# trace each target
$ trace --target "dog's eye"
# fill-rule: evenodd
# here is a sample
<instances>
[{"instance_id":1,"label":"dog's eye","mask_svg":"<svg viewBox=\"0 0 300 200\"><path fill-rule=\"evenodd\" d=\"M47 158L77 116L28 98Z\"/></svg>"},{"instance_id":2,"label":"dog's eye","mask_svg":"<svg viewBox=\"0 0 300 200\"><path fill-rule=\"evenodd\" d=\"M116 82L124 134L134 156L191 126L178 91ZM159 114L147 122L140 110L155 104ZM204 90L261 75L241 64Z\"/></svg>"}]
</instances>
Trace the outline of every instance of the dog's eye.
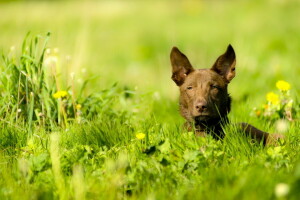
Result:
<instances>
[{"instance_id":1,"label":"dog's eye","mask_svg":"<svg viewBox=\"0 0 300 200\"><path fill-rule=\"evenodd\" d=\"M233 68L232 71L235 71L235 68Z\"/></svg>"},{"instance_id":2,"label":"dog's eye","mask_svg":"<svg viewBox=\"0 0 300 200\"><path fill-rule=\"evenodd\" d=\"M220 89L220 87L216 85L211 85L212 88Z\"/></svg>"},{"instance_id":3,"label":"dog's eye","mask_svg":"<svg viewBox=\"0 0 300 200\"><path fill-rule=\"evenodd\" d=\"M190 90L194 88L192 86L188 86L187 89L188 90Z\"/></svg>"}]
</instances>

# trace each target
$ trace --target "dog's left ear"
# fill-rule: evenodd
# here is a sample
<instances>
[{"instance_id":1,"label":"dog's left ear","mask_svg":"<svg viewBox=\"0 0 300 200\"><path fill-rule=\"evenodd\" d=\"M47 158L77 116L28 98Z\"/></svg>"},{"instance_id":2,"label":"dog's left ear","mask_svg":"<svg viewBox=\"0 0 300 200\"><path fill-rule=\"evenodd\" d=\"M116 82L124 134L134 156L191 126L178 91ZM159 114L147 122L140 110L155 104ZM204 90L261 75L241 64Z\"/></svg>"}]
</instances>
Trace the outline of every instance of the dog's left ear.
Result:
<instances>
[{"instance_id":1,"label":"dog's left ear","mask_svg":"<svg viewBox=\"0 0 300 200\"><path fill-rule=\"evenodd\" d=\"M227 82L229 83L235 76L235 70L236 58L234 50L232 46L230 45L228 45L226 52L217 59L215 63L212 67L211 69L219 74L224 77Z\"/></svg>"}]
</instances>

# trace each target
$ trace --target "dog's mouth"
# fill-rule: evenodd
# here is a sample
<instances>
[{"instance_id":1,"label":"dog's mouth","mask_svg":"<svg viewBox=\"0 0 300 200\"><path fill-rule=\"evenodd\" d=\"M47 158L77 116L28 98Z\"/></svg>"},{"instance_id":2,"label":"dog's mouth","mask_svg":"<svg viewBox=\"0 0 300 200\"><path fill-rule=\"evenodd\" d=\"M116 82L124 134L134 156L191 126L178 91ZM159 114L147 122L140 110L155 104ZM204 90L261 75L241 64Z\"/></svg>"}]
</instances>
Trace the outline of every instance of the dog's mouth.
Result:
<instances>
[{"instance_id":1,"label":"dog's mouth","mask_svg":"<svg viewBox=\"0 0 300 200\"><path fill-rule=\"evenodd\" d=\"M196 123L200 123L208 121L210 118L211 120L211 116L208 114L203 114L199 115L195 117L194 118L194 119Z\"/></svg>"}]
</instances>

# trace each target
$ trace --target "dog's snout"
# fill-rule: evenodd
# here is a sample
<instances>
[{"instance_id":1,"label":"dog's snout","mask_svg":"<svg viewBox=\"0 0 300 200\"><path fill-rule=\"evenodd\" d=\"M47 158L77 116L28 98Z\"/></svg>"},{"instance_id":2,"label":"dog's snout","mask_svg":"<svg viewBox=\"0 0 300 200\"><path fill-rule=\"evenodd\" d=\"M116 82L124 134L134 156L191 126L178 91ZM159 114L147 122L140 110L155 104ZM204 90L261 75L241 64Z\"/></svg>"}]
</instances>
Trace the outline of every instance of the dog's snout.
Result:
<instances>
[{"instance_id":1,"label":"dog's snout","mask_svg":"<svg viewBox=\"0 0 300 200\"><path fill-rule=\"evenodd\" d=\"M195 106L195 107L199 112L203 112L206 111L207 107L207 102L204 100L200 101L198 101Z\"/></svg>"}]
</instances>

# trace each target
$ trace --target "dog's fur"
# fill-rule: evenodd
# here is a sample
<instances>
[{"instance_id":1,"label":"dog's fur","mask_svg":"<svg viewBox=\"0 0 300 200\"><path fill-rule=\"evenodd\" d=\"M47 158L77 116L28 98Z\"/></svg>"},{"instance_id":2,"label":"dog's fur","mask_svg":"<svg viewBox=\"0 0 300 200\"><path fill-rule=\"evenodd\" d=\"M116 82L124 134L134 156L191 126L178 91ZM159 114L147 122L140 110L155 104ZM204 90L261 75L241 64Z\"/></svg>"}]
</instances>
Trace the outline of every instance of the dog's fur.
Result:
<instances>
[{"instance_id":1,"label":"dog's fur","mask_svg":"<svg viewBox=\"0 0 300 200\"><path fill-rule=\"evenodd\" d=\"M210 69L194 69L185 55L179 51L178 47L173 47L170 55L172 67L172 79L180 89L180 113L187 121L186 125L188 129L195 129L196 136L197 135L205 136L207 134L212 134L213 138L220 139L224 137L223 126L228 123L228 118L227 116L230 111L231 101L227 88L229 83L235 76L235 72L236 56L233 48L230 44L225 53L218 57L216 61ZM241 123L237 125L252 138L265 144L272 143L283 136L271 134L261 131L250 125L245 123Z\"/></svg>"}]
</instances>

